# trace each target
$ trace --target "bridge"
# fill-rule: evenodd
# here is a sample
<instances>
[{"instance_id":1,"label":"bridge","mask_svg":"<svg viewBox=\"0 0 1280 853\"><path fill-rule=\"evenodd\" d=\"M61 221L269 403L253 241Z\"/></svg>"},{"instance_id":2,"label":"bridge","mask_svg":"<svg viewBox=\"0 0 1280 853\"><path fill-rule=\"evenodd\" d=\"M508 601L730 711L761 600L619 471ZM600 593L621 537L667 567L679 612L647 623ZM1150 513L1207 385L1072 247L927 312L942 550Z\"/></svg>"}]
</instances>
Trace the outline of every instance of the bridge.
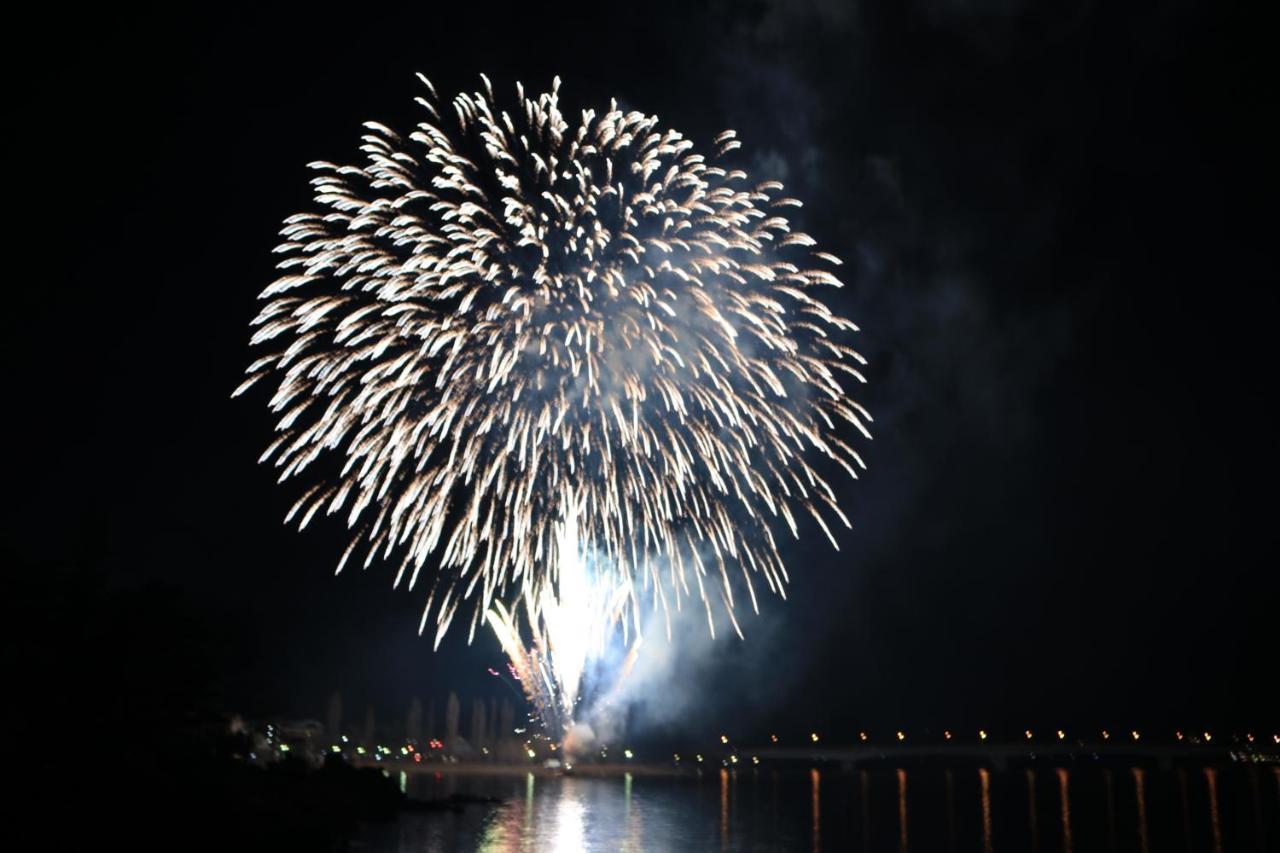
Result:
<instances>
[{"instance_id":1,"label":"bridge","mask_svg":"<svg viewBox=\"0 0 1280 853\"><path fill-rule=\"evenodd\" d=\"M740 760L754 758L771 763L835 763L847 765L905 763L946 763L985 764L998 769L1033 762L1076 764L1086 762L1172 765L1179 763L1225 763L1235 761L1280 764L1280 748L1268 752L1239 744L1145 744L1138 742L1089 743L1076 741L1035 743L1017 742L989 743L903 743L878 745L781 747L771 744L755 747L736 747L733 751Z\"/></svg>"}]
</instances>

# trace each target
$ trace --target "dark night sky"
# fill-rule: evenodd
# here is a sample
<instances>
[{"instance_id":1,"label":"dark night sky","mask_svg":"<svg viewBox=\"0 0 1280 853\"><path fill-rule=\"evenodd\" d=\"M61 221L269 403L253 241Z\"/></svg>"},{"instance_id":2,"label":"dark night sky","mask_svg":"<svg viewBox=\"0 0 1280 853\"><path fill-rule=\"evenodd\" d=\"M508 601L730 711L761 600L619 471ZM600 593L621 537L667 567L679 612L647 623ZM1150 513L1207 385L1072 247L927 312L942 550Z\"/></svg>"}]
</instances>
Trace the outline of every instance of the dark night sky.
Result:
<instances>
[{"instance_id":1,"label":"dark night sky","mask_svg":"<svg viewBox=\"0 0 1280 853\"><path fill-rule=\"evenodd\" d=\"M4 551L29 629L14 651L84 703L195 667L223 708L320 716L330 690L399 714L410 696L495 689L482 670L500 659L487 637L468 649L460 632L436 655L416 631L421 592L391 591L389 567L331 577L345 536L335 525L298 535L280 523L295 494L254 462L271 434L263 395L229 400L245 364L256 295L271 278L277 224L308 203L308 160L354 160L362 120L403 128L415 119L413 71L427 73L442 93L474 88L485 71L501 93L564 78L563 99L575 110L618 98L705 143L724 126L739 129L749 170L781 177L805 203L800 225L849 263L839 307L861 325L871 368L864 400L877 419L867 478L842 490L855 525L834 553L818 535L786 551L794 578L789 601L770 600L747 632L676 675L695 692L689 727L713 726L732 709L741 726L1019 727L1028 724L1270 724L1280 716L1269 691L1276 657L1275 444L1269 410L1277 297L1265 248L1273 242L1259 117L1265 110L1261 29L1187 4L1088 4L1047 12L1016 0L845 5L827 0L795 4L704 2L517 12L471 3L452 13L355 5L342 12L155 11L30 24L44 46L42 64L8 70L33 118L11 129L10 173L22 186L40 269L10 280L7 343L19 507L4 516Z\"/></svg>"}]
</instances>

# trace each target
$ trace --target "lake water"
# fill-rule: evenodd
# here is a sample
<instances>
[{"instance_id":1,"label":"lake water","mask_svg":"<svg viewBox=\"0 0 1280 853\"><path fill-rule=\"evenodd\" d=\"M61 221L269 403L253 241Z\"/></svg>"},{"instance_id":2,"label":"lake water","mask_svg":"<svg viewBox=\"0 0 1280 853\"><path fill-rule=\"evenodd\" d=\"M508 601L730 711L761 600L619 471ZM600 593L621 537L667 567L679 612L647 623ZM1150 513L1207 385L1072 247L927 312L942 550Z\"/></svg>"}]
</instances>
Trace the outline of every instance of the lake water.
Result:
<instances>
[{"instance_id":1,"label":"lake water","mask_svg":"<svg viewBox=\"0 0 1280 853\"><path fill-rule=\"evenodd\" d=\"M657 851L661 853L688 851L1011 851L1085 853L1108 851L1210 851L1280 851L1280 768L1264 766L1164 770L1090 767L995 770L972 768L845 769L833 768L710 770L683 776L626 775L611 777L416 775L405 779L408 794L416 799L439 800L456 795L496 797L500 802L402 815L395 823L370 826L353 842L353 850L371 853L423 853L427 851Z\"/></svg>"}]
</instances>

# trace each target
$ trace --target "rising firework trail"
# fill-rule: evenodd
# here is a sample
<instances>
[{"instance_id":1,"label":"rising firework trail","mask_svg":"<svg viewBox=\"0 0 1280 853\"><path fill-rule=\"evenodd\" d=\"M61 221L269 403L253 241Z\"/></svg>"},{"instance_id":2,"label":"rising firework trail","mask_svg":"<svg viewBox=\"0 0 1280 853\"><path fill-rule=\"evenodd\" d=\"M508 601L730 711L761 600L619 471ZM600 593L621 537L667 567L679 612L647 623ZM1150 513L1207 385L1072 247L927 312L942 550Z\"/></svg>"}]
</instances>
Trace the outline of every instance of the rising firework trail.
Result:
<instances>
[{"instance_id":1,"label":"rising firework trail","mask_svg":"<svg viewBox=\"0 0 1280 853\"><path fill-rule=\"evenodd\" d=\"M790 225L783 212L798 205L775 180L755 184L726 157L740 145L733 130L717 135L709 157L655 117L616 108L566 117L560 107L558 77L549 92L529 98L519 83L511 110L501 108L483 76L483 90L442 102L424 77L423 119L406 139L380 123L366 123L360 166L313 162L314 207L284 220L278 279L265 289L251 342L269 351L251 364L237 395L262 379L272 383L278 434L261 458L279 469L279 479L309 483L286 518L305 528L317 515L343 514L353 538L340 560L395 560L395 583L413 587L427 565L432 581L419 630L434 617L436 646L459 611L468 614L471 637L483 619L519 638L519 607L535 632L534 654L555 659L555 627L576 588L608 619L638 634L642 602L668 612L689 598L700 602L714 633L712 602L718 598L737 633L735 586L757 607L757 584L783 596L787 576L773 533L780 523L799 536L798 515L810 515L835 546L830 520L849 524L830 485L806 457L826 457L855 477L864 463L848 440L855 431L869 439L867 412L845 392L865 361L843 341L856 327L821 301L840 262ZM580 671L553 673L551 704L562 708ZM556 669L580 667L576 652L562 654Z\"/></svg>"}]
</instances>

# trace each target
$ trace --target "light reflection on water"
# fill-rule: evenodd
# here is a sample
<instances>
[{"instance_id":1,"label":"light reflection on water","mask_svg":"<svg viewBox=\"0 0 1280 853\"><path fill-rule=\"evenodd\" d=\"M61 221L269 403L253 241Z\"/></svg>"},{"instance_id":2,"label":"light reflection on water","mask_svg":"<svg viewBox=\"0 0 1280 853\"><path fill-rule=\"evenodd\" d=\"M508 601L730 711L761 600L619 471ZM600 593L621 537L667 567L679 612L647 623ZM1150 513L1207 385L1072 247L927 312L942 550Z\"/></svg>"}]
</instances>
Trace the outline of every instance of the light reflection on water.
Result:
<instances>
[{"instance_id":1,"label":"light reflection on water","mask_svg":"<svg viewBox=\"0 0 1280 853\"><path fill-rule=\"evenodd\" d=\"M1059 767L1010 771L981 768L887 768L847 770L830 766L805 769L724 769L695 776L544 777L509 775L410 775L407 785L411 797L438 802L453 796L498 798L495 804L466 804L403 814L394 825L370 825L353 847L371 853L417 853L456 850L496 853L607 851L814 851L1016 851L1196 851L1267 850L1280 839L1280 771L1271 768L1111 769Z\"/></svg>"}]
</instances>

